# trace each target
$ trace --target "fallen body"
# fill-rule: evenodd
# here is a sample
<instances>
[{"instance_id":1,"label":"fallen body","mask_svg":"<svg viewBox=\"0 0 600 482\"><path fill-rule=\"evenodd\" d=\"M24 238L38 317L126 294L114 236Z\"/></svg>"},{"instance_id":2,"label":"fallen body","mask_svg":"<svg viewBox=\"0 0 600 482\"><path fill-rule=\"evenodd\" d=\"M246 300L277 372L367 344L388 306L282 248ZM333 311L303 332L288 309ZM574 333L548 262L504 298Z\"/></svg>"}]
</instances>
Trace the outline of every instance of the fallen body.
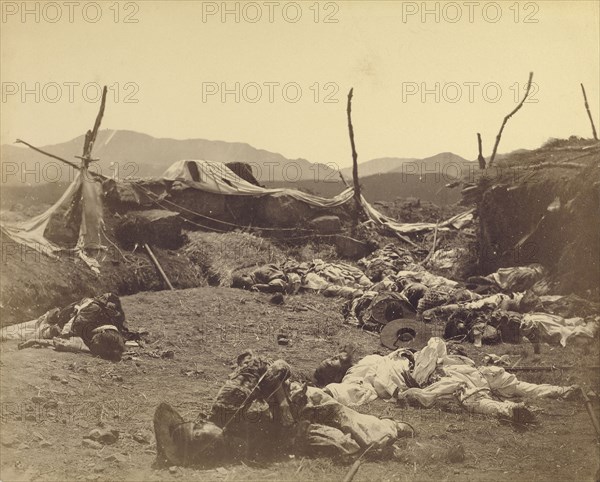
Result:
<instances>
[{"instance_id":1,"label":"fallen body","mask_svg":"<svg viewBox=\"0 0 600 482\"><path fill-rule=\"evenodd\" d=\"M209 415L200 417L196 422L185 422L179 414L166 403L160 404L155 413L154 423L158 461L180 465L204 465L218 463L223 460L269 453L326 453L330 455L353 454L370 446L374 449L388 447L401 437L415 435L411 425L390 419L380 419L372 415L361 414L337 401L321 389L297 382L289 383L290 367L284 360L271 362L248 351L238 357L237 366L217 395Z\"/></svg>"},{"instance_id":2,"label":"fallen body","mask_svg":"<svg viewBox=\"0 0 600 482\"><path fill-rule=\"evenodd\" d=\"M563 387L544 384L539 385L520 381L512 374L497 366L476 367L474 361L464 356L448 354L445 342L439 338L431 338L427 346L414 354L405 349L397 350L386 356L372 355L365 357L347 371L341 383L331 383L325 386L324 390L341 403L350 406L356 406L378 398L389 399L393 398L399 401L431 408L439 399L456 399L470 412L504 417L519 421L531 421L532 415L523 403L509 400L516 397L523 398L569 398L579 395L578 386Z\"/></svg>"},{"instance_id":3,"label":"fallen body","mask_svg":"<svg viewBox=\"0 0 600 482\"><path fill-rule=\"evenodd\" d=\"M94 298L85 298L62 309L56 308L50 310L36 320L4 328L2 332L2 339L12 339L25 340L19 345L19 349L35 346L52 346L59 351L88 351L97 356L114 361L120 360L125 348L125 339L131 339L138 336L128 330L125 320L125 316L118 296L112 293L106 293Z\"/></svg>"}]
</instances>

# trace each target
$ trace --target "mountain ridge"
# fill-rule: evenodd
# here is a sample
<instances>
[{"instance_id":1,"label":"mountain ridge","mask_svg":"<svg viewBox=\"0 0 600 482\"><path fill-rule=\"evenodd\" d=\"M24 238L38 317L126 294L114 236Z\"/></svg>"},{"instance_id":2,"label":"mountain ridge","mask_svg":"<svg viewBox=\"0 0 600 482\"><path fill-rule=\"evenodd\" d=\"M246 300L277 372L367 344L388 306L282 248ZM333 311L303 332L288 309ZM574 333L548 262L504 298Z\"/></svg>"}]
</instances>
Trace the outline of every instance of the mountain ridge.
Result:
<instances>
[{"instance_id":1,"label":"mountain ridge","mask_svg":"<svg viewBox=\"0 0 600 482\"><path fill-rule=\"evenodd\" d=\"M182 159L200 159L224 162L246 162L252 165L256 177L261 183L272 182L292 182L310 180L317 182L339 179L338 171L329 164L313 163L304 158L290 159L279 153L257 148L247 143L196 138L180 139L160 137L129 130L101 129L93 149L93 157L101 159L92 164L94 170L110 177L158 177L173 163ZM0 146L0 155L2 163L2 184L28 184L71 180L74 176L73 169L59 162L25 147L6 144ZM452 163L470 163L456 154L445 152L424 159L391 157L373 159L359 164L359 174L361 178L389 172L407 172L412 174L421 169L428 172L437 167L441 169ZM81 135L65 142L44 145L39 148L77 164L79 160L75 156L80 155L85 137ZM344 168L339 171L349 180L352 176L352 168Z\"/></svg>"}]
</instances>

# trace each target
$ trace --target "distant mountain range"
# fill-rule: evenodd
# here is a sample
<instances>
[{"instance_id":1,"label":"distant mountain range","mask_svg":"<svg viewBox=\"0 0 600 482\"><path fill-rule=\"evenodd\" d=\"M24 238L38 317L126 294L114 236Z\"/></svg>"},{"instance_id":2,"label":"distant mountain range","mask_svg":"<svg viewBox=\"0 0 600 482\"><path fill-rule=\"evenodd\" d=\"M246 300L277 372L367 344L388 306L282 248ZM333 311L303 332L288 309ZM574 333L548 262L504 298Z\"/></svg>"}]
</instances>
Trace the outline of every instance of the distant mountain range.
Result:
<instances>
[{"instance_id":1,"label":"distant mountain range","mask_svg":"<svg viewBox=\"0 0 600 482\"><path fill-rule=\"evenodd\" d=\"M289 159L280 154L256 148L246 143L193 139L178 140L167 138L157 138L130 130L100 130L92 154L101 161L93 164L96 169L107 175L145 177L160 176L173 162L183 159L201 159L225 162L246 162L251 164L257 178L262 182L291 182L305 180L328 180L339 179L337 172L326 165L312 163L305 159ZM56 174L56 167L64 165L21 145L5 144L0 147L1 162L15 164L3 170L3 182L10 184L37 184L36 172L42 180L53 181ZM415 173L439 171L446 168L450 174L452 165L461 166L469 161L450 152L445 152L424 159L391 157L374 159L359 164L359 175L361 179L372 175L392 172ZM81 154L84 136L80 136L66 142L38 147L53 154L73 162L80 163L74 156ZM345 168L340 171L348 181L352 179L352 168Z\"/></svg>"},{"instance_id":2,"label":"distant mountain range","mask_svg":"<svg viewBox=\"0 0 600 482\"><path fill-rule=\"evenodd\" d=\"M93 163L94 168L109 177L158 177L173 163L182 159L201 159L225 162L246 162L251 164L258 180L269 187L282 186L299 189L330 198L345 188L337 171L323 164L314 164L305 159L289 159L280 154L256 148L248 144L200 139L179 140L166 138L157 138L133 131L105 129L99 132L92 155L100 161ZM455 179L472 162L450 152L445 152L424 159L387 157L370 160L359 164L359 175L364 194L369 201L390 200L400 197L417 197L441 204L458 201L459 191L446 189L444 185ZM73 170L67 166L22 145L1 145L2 182L6 187L42 184L59 181L69 182L73 177ZM81 154L84 138L80 136L67 142L37 147L43 150L78 164L76 156ZM352 182L352 168L340 170L348 184Z\"/></svg>"},{"instance_id":3,"label":"distant mountain range","mask_svg":"<svg viewBox=\"0 0 600 482\"><path fill-rule=\"evenodd\" d=\"M244 143L193 139L180 140L165 138L157 138L141 133L124 130L105 130L99 131L92 155L101 160L93 164L94 168L111 178L118 168L118 176L148 177L159 176L174 162L184 159L199 159L226 162L246 162L252 165L256 176L261 182L285 180L314 179L317 172L320 179L337 177L337 172L323 164L314 164L304 159L289 159L280 154L256 148ZM0 155L2 163L14 163L15 175L6 166L3 172L3 182L10 184L37 183L36 172L43 181L53 180L56 171L55 166L64 166L63 174L67 173L71 168L21 145L5 144L0 147ZM74 156L81 155L84 136L80 136L67 142L36 147L75 163L80 163ZM35 143L32 138L28 142Z\"/></svg>"},{"instance_id":4,"label":"distant mountain range","mask_svg":"<svg viewBox=\"0 0 600 482\"><path fill-rule=\"evenodd\" d=\"M390 157L374 159L363 163L359 163L358 168L359 177L361 178L372 175L396 172L408 174L416 174L420 175L430 173L442 173L452 177L461 170L466 171L468 165L475 161L469 161L457 155L450 152L443 152L430 157L421 159L415 158L402 158ZM348 179L352 179L352 168L346 168L341 170L342 175Z\"/></svg>"}]
</instances>

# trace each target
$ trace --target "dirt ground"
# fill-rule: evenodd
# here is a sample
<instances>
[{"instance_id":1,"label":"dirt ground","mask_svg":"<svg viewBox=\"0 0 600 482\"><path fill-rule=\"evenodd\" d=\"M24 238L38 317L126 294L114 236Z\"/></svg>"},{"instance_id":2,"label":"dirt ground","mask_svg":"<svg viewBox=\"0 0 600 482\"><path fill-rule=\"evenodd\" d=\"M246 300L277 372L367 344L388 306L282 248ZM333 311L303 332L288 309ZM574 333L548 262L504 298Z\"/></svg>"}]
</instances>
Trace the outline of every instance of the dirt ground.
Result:
<instances>
[{"instance_id":1,"label":"dirt ground","mask_svg":"<svg viewBox=\"0 0 600 482\"><path fill-rule=\"evenodd\" d=\"M130 351L124 360L116 364L93 358L87 354L61 353L47 348L18 350L16 341L1 344L1 480L342 480L350 463L323 458L284 457L268 462L246 460L208 470L174 467L161 469L154 466L156 452L152 427L153 412L161 400L172 404L187 421L208 410L215 395L229 373L232 360L247 347L273 359L285 358L298 373L311 374L319 361L335 352L337 347L349 342L357 344L359 357L374 352L387 353L376 336L342 324L341 300L312 295L290 296L282 306L269 305L267 295L225 288L195 288L186 290L141 293L121 299L132 330L149 331L147 346ZM400 408L393 403L378 400L361 407L360 411L407 421L416 427L417 437L403 441L400 456L385 461L366 460L354 480L593 480L598 467L598 445L591 422L582 402L546 400L530 401L537 409L537 425L522 426L503 423L497 419L465 413L455 401L433 409ZM599 373L584 367L598 364L598 339L591 345L562 348L543 345L541 355L534 355L530 344L477 347L465 345L469 355L479 363L485 353L507 354L521 365L577 365L577 369L519 373L519 378L537 383L580 384L587 390L599 390ZM83 446L84 437L101 422L121 431L116 443L96 449ZM462 444L466 456L462 462L450 463L448 449ZM291 338L289 346L279 346L275 340L280 332Z\"/></svg>"}]
</instances>

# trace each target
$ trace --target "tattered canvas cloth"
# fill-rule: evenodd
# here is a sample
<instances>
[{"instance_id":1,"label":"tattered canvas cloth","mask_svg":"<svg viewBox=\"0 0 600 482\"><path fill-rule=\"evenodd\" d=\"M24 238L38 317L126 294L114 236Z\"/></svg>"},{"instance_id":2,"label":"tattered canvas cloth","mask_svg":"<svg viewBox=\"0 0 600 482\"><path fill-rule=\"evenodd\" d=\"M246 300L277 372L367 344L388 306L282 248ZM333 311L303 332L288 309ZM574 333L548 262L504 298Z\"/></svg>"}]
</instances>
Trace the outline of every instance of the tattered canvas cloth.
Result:
<instances>
[{"instance_id":1,"label":"tattered canvas cloth","mask_svg":"<svg viewBox=\"0 0 600 482\"><path fill-rule=\"evenodd\" d=\"M215 161L199 160L181 160L173 164L163 173L162 178L169 181L178 181L192 188L217 194L240 196L261 196L279 193L283 193L313 206L322 207L333 207L341 205L352 199L353 191L350 187L333 198L325 198L308 194L297 190L278 188L269 189L249 183L237 175L223 163Z\"/></svg>"},{"instance_id":2,"label":"tattered canvas cloth","mask_svg":"<svg viewBox=\"0 0 600 482\"><path fill-rule=\"evenodd\" d=\"M45 233L51 217L60 209L67 209L74 203L81 203L81 219L79 223L79 239L77 245L77 250L102 248L101 237L101 232L103 224L102 211L101 186L86 170L81 170L58 201L43 213L27 221L16 223L1 223L0 227L10 238L33 249L38 250L47 255L54 256L55 252L65 249L45 237Z\"/></svg>"},{"instance_id":3,"label":"tattered canvas cloth","mask_svg":"<svg viewBox=\"0 0 600 482\"><path fill-rule=\"evenodd\" d=\"M361 200L363 207L370 218L380 225L384 226L397 233L402 234L416 233L435 229L437 225L439 230L447 230L450 228L460 229L473 221L473 209L458 214L439 224L431 223L400 223L382 214L369 204L362 195Z\"/></svg>"},{"instance_id":4,"label":"tattered canvas cloth","mask_svg":"<svg viewBox=\"0 0 600 482\"><path fill-rule=\"evenodd\" d=\"M319 207L331 207L340 206L352 200L354 196L353 188L349 188L332 198L324 198L292 189L276 188L270 189L257 186L246 181L237 175L223 163L215 161L199 160L180 160L171 165L163 174L162 179L169 181L178 181L192 188L218 194L238 196L261 196L279 193L283 193L312 206ZM379 225L400 233L414 233L434 229L437 225L433 223L409 223L401 224L383 215L369 204L363 196L361 196L361 203L368 216ZM447 229L451 227L459 229L473 219L472 209L439 224L439 229Z\"/></svg>"}]
</instances>

